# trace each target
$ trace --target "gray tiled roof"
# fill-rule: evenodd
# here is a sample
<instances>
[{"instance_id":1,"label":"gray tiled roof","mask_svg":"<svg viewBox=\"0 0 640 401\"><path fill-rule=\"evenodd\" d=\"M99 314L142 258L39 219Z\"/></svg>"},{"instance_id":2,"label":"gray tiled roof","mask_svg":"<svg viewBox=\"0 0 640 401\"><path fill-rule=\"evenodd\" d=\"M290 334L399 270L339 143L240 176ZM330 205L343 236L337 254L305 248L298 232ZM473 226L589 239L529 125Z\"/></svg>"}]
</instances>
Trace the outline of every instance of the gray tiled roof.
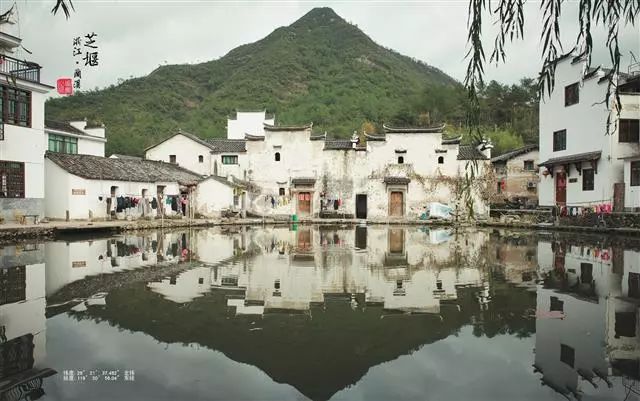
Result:
<instances>
[{"instance_id":1,"label":"gray tiled roof","mask_svg":"<svg viewBox=\"0 0 640 401\"><path fill-rule=\"evenodd\" d=\"M411 133L440 133L445 129L445 124L435 125L437 126L423 127L394 127L383 124L383 128L386 133L400 133L404 134Z\"/></svg>"},{"instance_id":2,"label":"gray tiled roof","mask_svg":"<svg viewBox=\"0 0 640 401\"><path fill-rule=\"evenodd\" d=\"M182 135L193 140L194 141L202 145L211 149L211 150L215 150L212 145L195 135L179 129L176 132L163 140L155 144L148 147L143 150L147 151L163 143L177 135Z\"/></svg>"},{"instance_id":3,"label":"gray tiled roof","mask_svg":"<svg viewBox=\"0 0 640 401\"><path fill-rule=\"evenodd\" d=\"M209 144L213 146L213 153L241 153L246 152L246 140L242 139L211 138L205 139L205 141Z\"/></svg>"},{"instance_id":4,"label":"gray tiled roof","mask_svg":"<svg viewBox=\"0 0 640 401\"><path fill-rule=\"evenodd\" d=\"M300 177L298 178L293 178L292 180L292 184L297 185L314 185L316 180L315 178L311 177Z\"/></svg>"},{"instance_id":5,"label":"gray tiled roof","mask_svg":"<svg viewBox=\"0 0 640 401\"><path fill-rule=\"evenodd\" d=\"M45 122L45 130L47 129L61 131L73 134L86 136L88 134L83 131L73 126L69 123L60 121L46 119Z\"/></svg>"},{"instance_id":6,"label":"gray tiled roof","mask_svg":"<svg viewBox=\"0 0 640 401\"><path fill-rule=\"evenodd\" d=\"M202 177L197 174L179 166L167 163L142 159L129 159L107 158L89 155L56 153L52 152L46 152L45 157L53 162L69 173L87 179L94 179L141 182L177 182L184 185L193 185L200 181Z\"/></svg>"},{"instance_id":7,"label":"gray tiled roof","mask_svg":"<svg viewBox=\"0 0 640 401\"><path fill-rule=\"evenodd\" d=\"M410 178L406 177L397 177L387 176L389 177L384 177L383 181L387 184L405 185L410 182Z\"/></svg>"},{"instance_id":8,"label":"gray tiled roof","mask_svg":"<svg viewBox=\"0 0 640 401\"><path fill-rule=\"evenodd\" d=\"M566 164L585 161L592 161L597 160L601 157L602 151L592 151L594 152L589 152L558 157L549 159L539 164L539 166L550 166L557 165Z\"/></svg>"},{"instance_id":9,"label":"gray tiled roof","mask_svg":"<svg viewBox=\"0 0 640 401\"><path fill-rule=\"evenodd\" d=\"M129 155L119 154L114 154L116 153L112 154L109 156L121 159L138 160L142 160L142 157Z\"/></svg>"},{"instance_id":10,"label":"gray tiled roof","mask_svg":"<svg viewBox=\"0 0 640 401\"><path fill-rule=\"evenodd\" d=\"M532 151L538 150L538 144L530 144L504 153L491 159L492 162L500 162L509 160L513 158Z\"/></svg>"},{"instance_id":11,"label":"gray tiled roof","mask_svg":"<svg viewBox=\"0 0 640 401\"><path fill-rule=\"evenodd\" d=\"M325 144L324 149L327 150L347 150L352 149L352 144L351 140L347 139L341 139L337 140L325 140Z\"/></svg>"},{"instance_id":12,"label":"gray tiled roof","mask_svg":"<svg viewBox=\"0 0 640 401\"><path fill-rule=\"evenodd\" d=\"M478 150L477 150L475 146L471 145L459 145L459 151L457 159L460 160L487 160L488 158Z\"/></svg>"},{"instance_id":13,"label":"gray tiled roof","mask_svg":"<svg viewBox=\"0 0 640 401\"><path fill-rule=\"evenodd\" d=\"M300 125L271 125L263 122L264 130L269 131L303 131L307 129L311 129L313 127L313 123L306 124Z\"/></svg>"}]
</instances>

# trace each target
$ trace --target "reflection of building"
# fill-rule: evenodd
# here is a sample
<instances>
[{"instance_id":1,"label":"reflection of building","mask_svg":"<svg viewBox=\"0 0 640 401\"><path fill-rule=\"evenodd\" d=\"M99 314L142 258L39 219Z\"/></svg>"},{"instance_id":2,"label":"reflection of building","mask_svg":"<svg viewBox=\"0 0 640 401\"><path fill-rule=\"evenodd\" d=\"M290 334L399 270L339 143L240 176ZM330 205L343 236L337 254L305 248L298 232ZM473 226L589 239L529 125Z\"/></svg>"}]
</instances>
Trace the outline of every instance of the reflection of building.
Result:
<instances>
[{"instance_id":1,"label":"reflection of building","mask_svg":"<svg viewBox=\"0 0 640 401\"><path fill-rule=\"evenodd\" d=\"M538 278L538 274L537 270L538 266L536 259L537 252L535 238L527 235L523 235L505 232L501 232L500 236L489 242L489 250L487 256L499 269L499 270L510 283L535 289Z\"/></svg>"},{"instance_id":2,"label":"reflection of building","mask_svg":"<svg viewBox=\"0 0 640 401\"><path fill-rule=\"evenodd\" d=\"M70 242L60 241L47 242L44 246L45 259L47 263L46 278L46 296L51 296L66 285L90 276L115 273L147 266L155 265L160 262L180 260L183 256L183 248L189 248L186 234L174 233L153 232L142 236L125 235L117 238Z\"/></svg>"},{"instance_id":3,"label":"reflection of building","mask_svg":"<svg viewBox=\"0 0 640 401\"><path fill-rule=\"evenodd\" d=\"M18 245L0 248L0 355L2 355L0 370L0 399L21 399L27 395L35 399L44 394L42 387L43 378L53 375L55 371L42 366L46 354L45 285L45 266L43 262L44 251L42 245Z\"/></svg>"},{"instance_id":4,"label":"reflection of building","mask_svg":"<svg viewBox=\"0 0 640 401\"><path fill-rule=\"evenodd\" d=\"M542 382L565 396L572 394L577 396L586 391L585 386L596 387L599 381L612 386L615 376L638 378L640 354L638 319L640 300L640 284L637 273L640 269L640 252L580 245L570 245L560 241L548 242L540 241L538 245L538 257L541 273L545 278L545 288L539 288L537 297L538 317L536 324L536 368L542 375Z\"/></svg>"},{"instance_id":5,"label":"reflection of building","mask_svg":"<svg viewBox=\"0 0 640 401\"><path fill-rule=\"evenodd\" d=\"M415 231L402 228L382 229L364 228L354 231L330 228L299 227L295 232L284 229L274 229L257 232L248 241L245 234L225 236L201 232L203 244L197 249L210 249L215 258L206 260L207 265L158 282L149 283L147 287L175 302L188 302L212 290L234 291L234 295L228 299L227 305L236 308L236 314L265 314L281 312L308 312L312 306L338 301L349 302L354 308L380 304L384 309L415 313L439 313L441 300L453 301L458 298L457 291L460 286L483 286L482 272L475 267L458 266L450 260L455 253L455 240L445 241L450 235L447 230ZM240 247L246 248L251 253L239 259L232 259ZM200 261L205 262L204 257L201 250Z\"/></svg>"}]
</instances>

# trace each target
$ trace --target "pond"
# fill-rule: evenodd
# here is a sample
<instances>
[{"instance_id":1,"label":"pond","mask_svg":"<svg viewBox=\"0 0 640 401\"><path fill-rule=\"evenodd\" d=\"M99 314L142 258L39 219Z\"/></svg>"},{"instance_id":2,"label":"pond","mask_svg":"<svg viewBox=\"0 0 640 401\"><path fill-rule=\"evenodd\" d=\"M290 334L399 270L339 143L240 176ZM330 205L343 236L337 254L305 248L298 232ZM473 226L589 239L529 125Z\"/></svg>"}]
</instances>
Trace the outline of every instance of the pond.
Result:
<instances>
[{"instance_id":1,"label":"pond","mask_svg":"<svg viewBox=\"0 0 640 401\"><path fill-rule=\"evenodd\" d=\"M639 366L640 244L630 240L518 231L379 226L293 226L289 227L239 227L146 232L101 238L69 238L43 243L8 244L0 247L0 368L2 400L40 399L47 400L571 400L640 400Z\"/></svg>"}]
</instances>

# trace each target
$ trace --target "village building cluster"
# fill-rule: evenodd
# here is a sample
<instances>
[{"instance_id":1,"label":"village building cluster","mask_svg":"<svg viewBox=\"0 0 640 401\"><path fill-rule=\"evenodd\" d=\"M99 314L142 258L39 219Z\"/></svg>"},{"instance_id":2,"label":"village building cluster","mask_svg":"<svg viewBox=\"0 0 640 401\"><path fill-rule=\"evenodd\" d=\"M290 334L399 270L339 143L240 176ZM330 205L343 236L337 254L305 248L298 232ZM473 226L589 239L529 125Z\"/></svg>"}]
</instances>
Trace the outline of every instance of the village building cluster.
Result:
<instances>
[{"instance_id":1,"label":"village building cluster","mask_svg":"<svg viewBox=\"0 0 640 401\"><path fill-rule=\"evenodd\" d=\"M523 207L561 207L564 214L580 214L585 209L624 211L640 209L640 72L619 75L617 82L620 92L620 112L602 103L608 89L608 71L598 67L585 72L585 59L571 53L557 60L555 89L540 102L540 142L492 157L490 143L463 144L462 137L446 137L444 124L427 127L396 127L384 124L382 133L354 135L349 139L333 139L331 134L314 132L312 124L280 125L266 111L239 111L227 121L226 138L205 138L178 129L162 141L144 150L144 157L115 154L105 158L106 128L102 125L92 125L86 121L44 121L44 101L52 87L40 82L40 65L11 58L11 51L20 45L20 39L1 32L0 47L6 62L0 65L0 73L13 78L0 86L4 107L0 129L0 204L3 221L37 219L131 219L179 216L212 218L227 215L296 219L303 218L412 219L425 218L428 204L441 203L450 206L455 217L487 216L490 205L508 204Z\"/></svg>"}]
</instances>

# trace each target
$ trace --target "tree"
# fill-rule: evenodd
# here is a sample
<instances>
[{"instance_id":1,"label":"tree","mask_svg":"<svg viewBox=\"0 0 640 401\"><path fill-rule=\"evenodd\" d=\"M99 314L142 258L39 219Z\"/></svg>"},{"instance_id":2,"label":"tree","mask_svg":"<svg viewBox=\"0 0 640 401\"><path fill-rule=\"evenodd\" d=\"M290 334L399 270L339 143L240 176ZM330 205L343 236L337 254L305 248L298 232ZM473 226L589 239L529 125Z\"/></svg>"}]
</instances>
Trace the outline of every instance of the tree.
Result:
<instances>
[{"instance_id":1,"label":"tree","mask_svg":"<svg viewBox=\"0 0 640 401\"><path fill-rule=\"evenodd\" d=\"M494 45L489 61L497 63L506 61L505 42L523 39L524 21L524 0L496 0L496 6L492 8L491 0L469 0L468 37L469 49L466 55L468 62L467 70L464 82L471 105L469 120L471 133L476 137L480 137L479 105L478 92L484 85L484 69L486 58L482 40L483 16L495 16L500 29L494 41ZM585 58L589 69L593 50L592 27L601 26L607 29L606 45L609 51L612 68L608 76L609 85L605 101L608 105L610 93L614 93L618 104L618 91L616 80L619 74L621 54L618 43L618 32L627 25L635 26L635 21L640 13L640 0L578 0L579 11L578 15L579 31L571 51L576 51ZM537 90L541 98L554 89L555 60L561 56L562 46L560 39L560 17L563 6L567 4L559 0L541 0L540 6L543 11L543 28L541 36L543 61L537 84Z\"/></svg>"},{"instance_id":2,"label":"tree","mask_svg":"<svg viewBox=\"0 0 640 401\"><path fill-rule=\"evenodd\" d=\"M524 30L524 0L495 0L493 8L491 0L469 0L468 37L469 50L466 55L468 62L464 83L470 103L468 112L469 134L474 141L481 141L483 137L480 118L481 110L479 92L484 86L484 71L486 56L482 40L482 29L485 15L495 17L499 30L488 62L500 63L506 60L505 44L523 38ZM629 25L634 26L640 11L640 0L578 0L578 18L579 30L574 44L569 52L576 51L586 59L586 68L590 68L591 58L593 49L592 28L598 26L604 27L608 33L605 43L609 51L612 71L608 74L608 89L604 102L609 106L611 93L615 96L615 103L619 104L618 88L616 84L619 75L621 54L618 42L619 30ZM555 73L555 60L562 55L563 48L560 38L560 17L562 9L568 3L561 0L541 0L540 7L543 12L542 31L541 38L543 63L537 82L537 92L541 98L553 90ZM472 181L478 169L477 163L472 163L472 168L467 170L467 180ZM472 202L470 194L466 195L467 202ZM608 116L607 131L610 124Z\"/></svg>"}]
</instances>

